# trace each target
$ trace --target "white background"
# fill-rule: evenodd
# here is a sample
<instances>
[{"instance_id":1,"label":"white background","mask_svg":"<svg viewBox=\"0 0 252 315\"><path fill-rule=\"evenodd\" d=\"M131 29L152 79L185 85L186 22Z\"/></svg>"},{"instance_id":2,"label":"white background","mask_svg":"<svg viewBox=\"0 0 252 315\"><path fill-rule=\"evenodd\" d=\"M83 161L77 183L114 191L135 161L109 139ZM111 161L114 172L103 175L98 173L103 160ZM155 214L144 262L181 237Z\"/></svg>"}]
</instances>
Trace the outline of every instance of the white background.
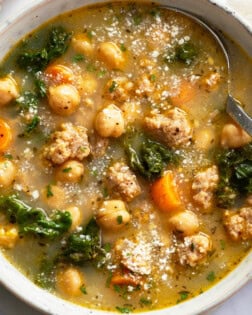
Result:
<instances>
[{"instance_id":1,"label":"white background","mask_svg":"<svg viewBox=\"0 0 252 315\"><path fill-rule=\"evenodd\" d=\"M231 298L221 305L214 310L205 313L204 315L248 315L252 314L252 281L243 288ZM33 309L25 304L21 301L16 298L4 288L0 286L0 315L41 315L43 314ZM9 14L25 5L25 3L32 2L32 1L36 2L36 0L0 0L0 7L2 3L2 10L0 13L0 20L7 18ZM231 5L240 13L252 23L252 0L222 0L223 2Z\"/></svg>"}]
</instances>

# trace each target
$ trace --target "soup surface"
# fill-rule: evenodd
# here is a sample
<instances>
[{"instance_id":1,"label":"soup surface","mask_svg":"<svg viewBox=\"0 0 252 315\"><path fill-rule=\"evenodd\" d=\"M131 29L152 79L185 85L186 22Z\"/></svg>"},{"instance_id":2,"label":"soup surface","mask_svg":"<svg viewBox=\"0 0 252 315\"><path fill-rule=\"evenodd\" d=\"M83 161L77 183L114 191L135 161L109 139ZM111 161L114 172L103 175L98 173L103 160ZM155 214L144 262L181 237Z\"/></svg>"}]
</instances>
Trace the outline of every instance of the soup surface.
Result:
<instances>
[{"instance_id":1,"label":"soup surface","mask_svg":"<svg viewBox=\"0 0 252 315\"><path fill-rule=\"evenodd\" d=\"M0 243L3 252L13 264L36 284L65 299L83 306L125 313L157 309L180 303L202 293L230 272L250 250L252 235L252 139L225 114L225 103L227 96L227 71L224 56L215 41L205 30L183 15L154 5L127 3L123 2L83 8L57 17L24 38L1 63L0 92L1 117L0 122ZM230 42L233 69L232 78L233 94L246 104L251 104L252 62L237 46Z\"/></svg>"}]
</instances>

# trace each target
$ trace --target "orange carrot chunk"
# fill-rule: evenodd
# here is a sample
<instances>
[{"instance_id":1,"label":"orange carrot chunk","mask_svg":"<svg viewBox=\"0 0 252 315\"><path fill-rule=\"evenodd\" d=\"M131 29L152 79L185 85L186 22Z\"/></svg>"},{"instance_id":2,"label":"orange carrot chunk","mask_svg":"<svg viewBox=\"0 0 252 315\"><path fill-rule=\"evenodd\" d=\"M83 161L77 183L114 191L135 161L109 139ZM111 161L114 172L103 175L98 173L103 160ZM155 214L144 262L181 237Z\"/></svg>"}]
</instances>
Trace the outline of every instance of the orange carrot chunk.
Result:
<instances>
[{"instance_id":1,"label":"orange carrot chunk","mask_svg":"<svg viewBox=\"0 0 252 315\"><path fill-rule=\"evenodd\" d=\"M195 97L196 93L196 87L191 83L187 81L182 81L179 87L179 90L177 94L173 96L170 97L172 105L177 106L182 106L186 103L190 101Z\"/></svg>"},{"instance_id":2,"label":"orange carrot chunk","mask_svg":"<svg viewBox=\"0 0 252 315\"><path fill-rule=\"evenodd\" d=\"M74 81L74 75L71 69L63 65L50 65L50 66L46 68L45 73L47 77L52 84L60 84L73 83Z\"/></svg>"},{"instance_id":3,"label":"orange carrot chunk","mask_svg":"<svg viewBox=\"0 0 252 315\"><path fill-rule=\"evenodd\" d=\"M12 134L10 126L2 119L0 119L0 151L3 151L8 148L12 139Z\"/></svg>"},{"instance_id":4,"label":"orange carrot chunk","mask_svg":"<svg viewBox=\"0 0 252 315\"><path fill-rule=\"evenodd\" d=\"M125 285L136 286L139 284L140 284L140 278L134 275L127 272L123 273L119 273L117 272L112 276L111 280L111 284L114 285L121 285L121 286Z\"/></svg>"},{"instance_id":5,"label":"orange carrot chunk","mask_svg":"<svg viewBox=\"0 0 252 315\"><path fill-rule=\"evenodd\" d=\"M166 212L176 210L181 207L181 203L174 181L174 177L172 172L167 172L166 174L155 182L153 184L151 188L151 195L154 202L161 211Z\"/></svg>"}]
</instances>

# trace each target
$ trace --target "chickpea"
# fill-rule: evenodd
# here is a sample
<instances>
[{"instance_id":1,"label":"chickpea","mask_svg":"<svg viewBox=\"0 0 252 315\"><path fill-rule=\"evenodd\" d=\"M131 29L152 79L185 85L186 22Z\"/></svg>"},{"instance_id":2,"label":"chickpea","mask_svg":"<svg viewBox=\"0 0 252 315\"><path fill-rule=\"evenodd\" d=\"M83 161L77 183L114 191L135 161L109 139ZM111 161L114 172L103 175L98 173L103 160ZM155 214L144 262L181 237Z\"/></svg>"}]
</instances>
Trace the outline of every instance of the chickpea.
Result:
<instances>
[{"instance_id":1,"label":"chickpea","mask_svg":"<svg viewBox=\"0 0 252 315\"><path fill-rule=\"evenodd\" d=\"M0 246L4 247L9 249L14 247L18 239L18 230L16 226L12 224L10 224L6 225L0 226Z\"/></svg>"},{"instance_id":2,"label":"chickpea","mask_svg":"<svg viewBox=\"0 0 252 315\"><path fill-rule=\"evenodd\" d=\"M169 222L173 227L176 231L183 233L184 236L188 236L196 233L199 229L199 221L197 216L194 212L187 210L186 211L180 212L172 216L169 220Z\"/></svg>"},{"instance_id":3,"label":"chickpea","mask_svg":"<svg viewBox=\"0 0 252 315\"><path fill-rule=\"evenodd\" d=\"M78 91L73 85L69 84L64 84L53 87L52 85L49 89L48 97L49 103L50 106L55 113L64 116L68 116L74 113L79 105L80 105L80 96Z\"/></svg>"},{"instance_id":4,"label":"chickpea","mask_svg":"<svg viewBox=\"0 0 252 315\"><path fill-rule=\"evenodd\" d=\"M225 125L224 124L221 135L221 146L225 148L238 148L252 141L252 137L247 134L242 128L237 125L233 123L229 123Z\"/></svg>"},{"instance_id":5,"label":"chickpea","mask_svg":"<svg viewBox=\"0 0 252 315\"><path fill-rule=\"evenodd\" d=\"M89 74L85 74L83 77L79 77L77 81L77 87L80 93L80 94L85 96L90 95L96 92L98 84L97 81L93 75Z\"/></svg>"},{"instance_id":6,"label":"chickpea","mask_svg":"<svg viewBox=\"0 0 252 315\"><path fill-rule=\"evenodd\" d=\"M213 147L213 146L215 143L216 136L215 135L215 131L213 128L209 127L206 128L195 130L194 138L196 147L199 149L205 150L206 151Z\"/></svg>"},{"instance_id":7,"label":"chickpea","mask_svg":"<svg viewBox=\"0 0 252 315\"><path fill-rule=\"evenodd\" d=\"M62 164L56 171L56 178L58 181L65 182L76 183L80 181L84 173L84 167L82 163L78 161L73 160L69 160Z\"/></svg>"},{"instance_id":8,"label":"chickpea","mask_svg":"<svg viewBox=\"0 0 252 315\"><path fill-rule=\"evenodd\" d=\"M104 201L102 205L98 211L96 216L97 222L100 226L107 230L113 230L113 231L121 229L130 221L130 215L126 208L125 204L123 201L119 200L107 200L109 201Z\"/></svg>"},{"instance_id":9,"label":"chickpea","mask_svg":"<svg viewBox=\"0 0 252 315\"><path fill-rule=\"evenodd\" d=\"M2 106L6 105L19 96L17 83L16 82L11 76L7 76L3 78L0 78L0 106Z\"/></svg>"},{"instance_id":10,"label":"chickpea","mask_svg":"<svg viewBox=\"0 0 252 315\"><path fill-rule=\"evenodd\" d=\"M66 296L74 297L75 296L79 296L81 293L81 288L84 284L84 278L81 272L76 268L72 267L69 267L65 269L60 271L56 276L56 287L58 291L62 294Z\"/></svg>"},{"instance_id":11,"label":"chickpea","mask_svg":"<svg viewBox=\"0 0 252 315\"><path fill-rule=\"evenodd\" d=\"M118 107L113 104L110 105L104 108L99 112L98 113L95 119L95 128L98 134L102 137L112 137L116 138L121 136L125 131L125 127L124 120L122 112Z\"/></svg>"},{"instance_id":12,"label":"chickpea","mask_svg":"<svg viewBox=\"0 0 252 315\"><path fill-rule=\"evenodd\" d=\"M45 203L52 209L64 209L65 203L65 193L63 189L63 188L60 187L55 185L48 185L42 190L42 194L41 195Z\"/></svg>"},{"instance_id":13,"label":"chickpea","mask_svg":"<svg viewBox=\"0 0 252 315\"><path fill-rule=\"evenodd\" d=\"M70 231L72 231L76 229L82 222L82 214L80 208L79 208L75 206L71 206L69 207L64 211L70 212L69 213L71 214L72 222L70 229Z\"/></svg>"},{"instance_id":14,"label":"chickpea","mask_svg":"<svg viewBox=\"0 0 252 315\"><path fill-rule=\"evenodd\" d=\"M73 49L79 53L81 53L85 55L86 56L92 56L94 52L94 48L92 44L85 34L76 34L72 39L72 43Z\"/></svg>"},{"instance_id":15,"label":"chickpea","mask_svg":"<svg viewBox=\"0 0 252 315\"><path fill-rule=\"evenodd\" d=\"M98 55L99 59L103 61L109 68L114 69L122 69L125 63L125 59L123 55L123 53L120 49L115 43L111 42L103 42L105 43L101 43L98 47Z\"/></svg>"},{"instance_id":16,"label":"chickpea","mask_svg":"<svg viewBox=\"0 0 252 315\"><path fill-rule=\"evenodd\" d=\"M16 168L13 162L12 162L8 160L4 160L0 161L0 187L6 187L10 186L13 182L15 178L16 174Z\"/></svg>"}]
</instances>

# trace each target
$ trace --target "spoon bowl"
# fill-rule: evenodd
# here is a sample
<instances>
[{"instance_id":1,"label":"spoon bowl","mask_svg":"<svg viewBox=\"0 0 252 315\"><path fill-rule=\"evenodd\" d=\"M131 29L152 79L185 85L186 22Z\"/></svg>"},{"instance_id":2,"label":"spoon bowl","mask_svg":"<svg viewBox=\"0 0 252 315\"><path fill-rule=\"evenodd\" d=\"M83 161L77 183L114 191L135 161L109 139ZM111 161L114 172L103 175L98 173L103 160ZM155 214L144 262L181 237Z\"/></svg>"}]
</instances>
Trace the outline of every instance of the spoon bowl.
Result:
<instances>
[{"instance_id":1,"label":"spoon bowl","mask_svg":"<svg viewBox=\"0 0 252 315\"><path fill-rule=\"evenodd\" d=\"M222 40L221 36L211 27L198 17L189 13L186 11L179 9L166 6L162 6L162 7L179 13L191 19L208 31L212 36L218 44L223 53L226 60L227 69L228 73L228 78L227 85L228 93L226 103L226 111L231 118L243 129L250 135L252 136L252 117L249 116L243 108L239 100L235 99L232 95L231 90L231 79L230 81L231 75L230 76L231 67L230 60L227 48L224 44L224 40Z\"/></svg>"}]
</instances>

